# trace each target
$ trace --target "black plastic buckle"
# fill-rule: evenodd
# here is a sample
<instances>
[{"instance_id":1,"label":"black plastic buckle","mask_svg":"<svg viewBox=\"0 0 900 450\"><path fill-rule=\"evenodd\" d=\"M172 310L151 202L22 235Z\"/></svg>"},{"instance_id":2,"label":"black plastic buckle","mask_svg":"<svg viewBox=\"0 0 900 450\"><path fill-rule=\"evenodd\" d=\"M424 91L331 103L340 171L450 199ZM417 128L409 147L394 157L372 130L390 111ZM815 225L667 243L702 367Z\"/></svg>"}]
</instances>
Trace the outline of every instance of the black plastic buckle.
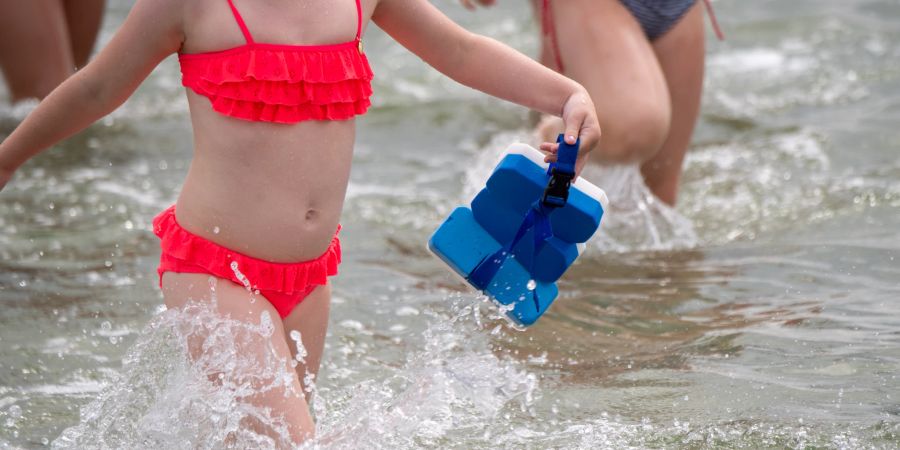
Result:
<instances>
[{"instance_id":1,"label":"black plastic buckle","mask_svg":"<svg viewBox=\"0 0 900 450\"><path fill-rule=\"evenodd\" d=\"M549 180L542 197L542 203L546 206L554 208L559 208L566 205L569 193L571 182L574 178L574 173L560 171L554 167Z\"/></svg>"}]
</instances>

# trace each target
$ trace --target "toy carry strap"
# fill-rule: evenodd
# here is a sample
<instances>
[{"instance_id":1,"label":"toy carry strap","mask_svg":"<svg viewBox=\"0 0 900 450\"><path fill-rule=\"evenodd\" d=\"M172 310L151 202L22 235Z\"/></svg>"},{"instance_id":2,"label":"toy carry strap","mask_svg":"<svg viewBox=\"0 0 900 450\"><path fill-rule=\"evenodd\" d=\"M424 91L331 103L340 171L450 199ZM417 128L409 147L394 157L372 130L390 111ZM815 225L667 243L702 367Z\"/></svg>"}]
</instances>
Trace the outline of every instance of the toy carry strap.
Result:
<instances>
[{"instance_id":1,"label":"toy carry strap","mask_svg":"<svg viewBox=\"0 0 900 450\"><path fill-rule=\"evenodd\" d=\"M566 205L571 182L575 175L575 167L580 139L572 146L565 142L564 137L561 133L557 140L559 146L557 162L551 164L548 168L549 181L541 198L533 203L512 240L501 247L498 251L483 258L472 271L466 279L478 289L483 291L487 289L501 267L521 240L529 230L534 229L534 253L530 259L529 273L533 273L533 266L535 258L547 240L554 236L550 220L550 214L556 209ZM532 296L536 309L540 312L540 306L536 293L536 289L532 289Z\"/></svg>"},{"instance_id":2,"label":"toy carry strap","mask_svg":"<svg viewBox=\"0 0 900 450\"><path fill-rule=\"evenodd\" d=\"M552 207L562 207L566 204L571 183L575 176L575 165L581 140L579 138L574 145L570 145L565 142L563 134L559 134L557 141L558 145L557 161L549 165L547 173L550 178L541 200L546 205Z\"/></svg>"}]
</instances>

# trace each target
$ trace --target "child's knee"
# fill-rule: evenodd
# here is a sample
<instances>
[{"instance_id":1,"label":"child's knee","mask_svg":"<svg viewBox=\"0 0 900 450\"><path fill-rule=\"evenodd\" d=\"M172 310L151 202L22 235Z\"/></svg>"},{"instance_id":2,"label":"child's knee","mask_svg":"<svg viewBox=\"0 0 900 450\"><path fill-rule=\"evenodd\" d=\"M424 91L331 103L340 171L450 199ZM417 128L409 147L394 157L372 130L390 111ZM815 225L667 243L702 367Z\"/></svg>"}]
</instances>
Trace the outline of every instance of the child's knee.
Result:
<instances>
[{"instance_id":1,"label":"child's knee","mask_svg":"<svg viewBox=\"0 0 900 450\"><path fill-rule=\"evenodd\" d=\"M630 105L627 109L620 111L613 117L608 117L605 126L601 125L603 135L601 141L599 154L601 162L620 164L646 161L655 155L663 145L668 136L670 125L671 115L669 105L651 102L637 102Z\"/></svg>"}]
</instances>

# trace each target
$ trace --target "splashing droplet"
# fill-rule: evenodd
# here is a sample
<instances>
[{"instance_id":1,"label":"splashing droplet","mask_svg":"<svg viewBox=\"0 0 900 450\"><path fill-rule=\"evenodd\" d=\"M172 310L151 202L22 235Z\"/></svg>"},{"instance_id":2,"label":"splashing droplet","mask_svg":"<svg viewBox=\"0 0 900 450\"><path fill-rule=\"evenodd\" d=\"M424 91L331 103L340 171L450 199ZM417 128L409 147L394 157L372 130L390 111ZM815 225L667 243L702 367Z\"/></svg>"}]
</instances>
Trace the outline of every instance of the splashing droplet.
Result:
<instances>
[{"instance_id":1,"label":"splashing droplet","mask_svg":"<svg viewBox=\"0 0 900 450\"><path fill-rule=\"evenodd\" d=\"M230 264L230 268L231 268L235 276L241 283L247 291L251 291L251 284L249 280L239 269L237 261L232 261Z\"/></svg>"},{"instance_id":2,"label":"splashing droplet","mask_svg":"<svg viewBox=\"0 0 900 450\"><path fill-rule=\"evenodd\" d=\"M289 334L291 340L295 342L296 347L297 351L295 357L296 360L301 363L305 363L305 358L308 354L302 342L302 338L301 333L297 330L292 330Z\"/></svg>"},{"instance_id":3,"label":"splashing droplet","mask_svg":"<svg viewBox=\"0 0 900 450\"><path fill-rule=\"evenodd\" d=\"M260 315L259 332L261 336L270 337L274 332L275 328L270 315L269 311L263 311Z\"/></svg>"}]
</instances>

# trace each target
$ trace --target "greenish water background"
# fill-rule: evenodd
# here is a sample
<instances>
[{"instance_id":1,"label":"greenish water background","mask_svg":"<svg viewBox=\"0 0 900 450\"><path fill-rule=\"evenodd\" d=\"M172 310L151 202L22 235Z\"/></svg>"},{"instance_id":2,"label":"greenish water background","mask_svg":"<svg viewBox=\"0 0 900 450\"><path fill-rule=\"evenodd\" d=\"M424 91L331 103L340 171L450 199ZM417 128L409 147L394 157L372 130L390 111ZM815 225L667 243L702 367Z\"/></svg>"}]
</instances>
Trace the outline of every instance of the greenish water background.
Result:
<instances>
[{"instance_id":1,"label":"greenish water background","mask_svg":"<svg viewBox=\"0 0 900 450\"><path fill-rule=\"evenodd\" d=\"M561 283L563 294L537 326L523 333L511 328L453 278L423 247L430 233L454 206L466 200L503 145L528 136L526 110L474 93L440 76L372 27L366 43L377 76L374 110L362 119L344 220L345 263L338 279L317 404L322 448L712 448L895 448L900 446L900 302L900 4L894 1L721 1L714 2L728 40L709 43L703 112L687 162L677 212L651 201L627 168L593 173L617 204L601 235ZM154 271L159 249L148 224L155 214L173 201L190 159L190 130L176 60L162 64L125 106L84 133L27 164L0 200L0 448L41 448L69 427L72 441L99 446L117 432L123 446L153 448L148 442L203 448L217 442L173 437L140 421L141 412L123 411L136 398L178 410L179 403L153 397L171 384L142 395L134 386L150 386L171 370L168 352L152 353L150 323L164 325ZM473 15L447 0L435 4L467 27L535 54L535 28L529 9L511 1ZM127 12L130 1L113 0L100 38L105 42ZM5 105L0 111L0 132L6 133L23 112ZM98 424L105 418L118 424L118 430Z\"/></svg>"}]
</instances>

